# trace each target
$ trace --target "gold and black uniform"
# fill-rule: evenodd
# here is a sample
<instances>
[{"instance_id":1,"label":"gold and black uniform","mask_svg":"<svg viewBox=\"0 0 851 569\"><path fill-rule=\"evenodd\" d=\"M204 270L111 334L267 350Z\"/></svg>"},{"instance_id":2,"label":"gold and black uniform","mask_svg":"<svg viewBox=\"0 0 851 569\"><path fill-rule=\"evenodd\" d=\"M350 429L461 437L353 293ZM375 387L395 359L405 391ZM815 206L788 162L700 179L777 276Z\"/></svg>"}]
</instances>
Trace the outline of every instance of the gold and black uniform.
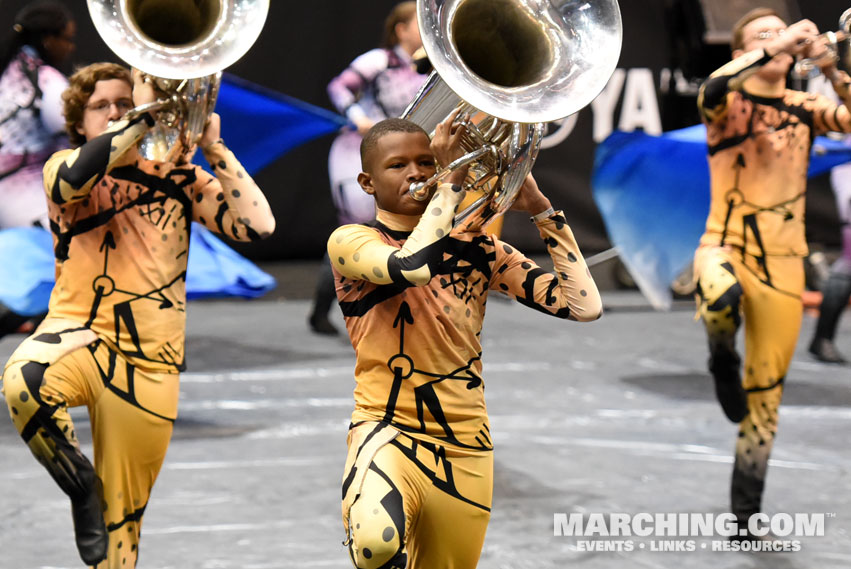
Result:
<instances>
[{"instance_id":1,"label":"gold and black uniform","mask_svg":"<svg viewBox=\"0 0 851 569\"><path fill-rule=\"evenodd\" d=\"M796 344L802 318L801 294L804 288L803 258L808 252L805 236L805 202L807 171L813 137L828 131L851 132L851 115L845 105L837 105L824 96L789 90L776 99L756 96L742 89L743 79L772 59L761 49L741 56L715 72L702 86L699 103L707 129L711 183L711 203L706 229L695 257L695 274L698 283L699 309L709 336L710 364L721 404L730 420L740 423L732 485L732 509L742 522L760 510L767 464L777 429L778 411L785 378ZM742 376L734 339L744 315L745 351ZM847 93L847 86L837 85L837 90Z\"/></svg>"},{"instance_id":2,"label":"gold and black uniform","mask_svg":"<svg viewBox=\"0 0 851 569\"><path fill-rule=\"evenodd\" d=\"M491 508L493 446L484 398L480 335L489 291L501 291L529 307L560 318L584 321L598 319L601 309L599 294L561 211L537 224L555 266L555 273L545 271L513 247L484 232L452 231L453 216L463 194L458 187L442 183L420 218L379 211L374 225L347 225L334 231L327 248L335 271L338 298L356 355L355 408L348 440L349 452L343 483L343 519L353 564L360 569L387 567L436 568L474 568L479 557Z\"/></svg>"},{"instance_id":3,"label":"gold and black uniform","mask_svg":"<svg viewBox=\"0 0 851 569\"><path fill-rule=\"evenodd\" d=\"M184 368L185 282L191 220L238 240L262 238L255 228L268 231L274 224L266 199L233 155L220 141L205 149L205 156L216 170L217 178L194 166L143 160L129 161L126 153L147 131L152 117L146 115L131 122L120 121L105 133L77 149L58 152L44 166L44 180L55 247L57 277L46 320L17 349L7 363L3 377L5 396L14 424L29 447L73 501L89 485L93 466L80 450L67 408L86 404L90 414L94 447L94 471L103 484L104 515L109 537L108 559L97 566L103 569L135 566L141 522L153 484L163 461L177 412L179 371Z\"/></svg>"}]
</instances>

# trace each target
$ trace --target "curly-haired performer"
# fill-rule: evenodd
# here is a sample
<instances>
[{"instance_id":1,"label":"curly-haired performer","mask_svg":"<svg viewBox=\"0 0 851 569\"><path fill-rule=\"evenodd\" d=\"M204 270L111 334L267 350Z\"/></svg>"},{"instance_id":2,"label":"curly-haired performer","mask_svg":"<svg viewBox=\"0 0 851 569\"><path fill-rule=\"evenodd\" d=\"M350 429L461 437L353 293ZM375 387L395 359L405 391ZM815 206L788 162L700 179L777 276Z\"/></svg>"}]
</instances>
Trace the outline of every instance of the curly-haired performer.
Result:
<instances>
[{"instance_id":1,"label":"curly-haired performer","mask_svg":"<svg viewBox=\"0 0 851 569\"><path fill-rule=\"evenodd\" d=\"M46 320L17 349L7 363L3 377L5 397L15 426L33 453L70 498L78 550L84 562L102 569L133 567L136 561L142 516L167 449L177 411L180 371L184 369L185 283L190 222L195 221L237 240L256 240L273 232L275 222L265 197L219 137L220 119L213 114L198 145L217 174L212 176L196 166L149 161L140 157L136 144L155 122L147 113L131 120L121 120L128 109L153 99L152 88L137 75L135 83L125 68L112 64L93 64L74 73L64 97L67 130L76 149L56 152L44 167L44 183L55 246L57 277ZM94 446L94 466L80 450L68 407L88 406Z\"/></svg>"},{"instance_id":2,"label":"curly-haired performer","mask_svg":"<svg viewBox=\"0 0 851 569\"><path fill-rule=\"evenodd\" d=\"M511 246L481 231L463 233L453 229L453 217L464 193L458 185L466 174L457 170L439 185L429 201L415 201L408 192L409 183L427 180L435 171L435 162L446 165L461 154L459 141L464 129L452 124L457 112L437 127L431 147L427 134L415 124L397 118L379 122L367 133L362 145L363 172L358 178L364 190L375 198L378 216L374 224L341 226L330 236L327 249L335 271L338 297L356 355L355 409L348 438L349 451L344 473L342 514L351 558L356 568L473 569L477 564L490 515L492 486L493 449L484 399L480 336L488 292L501 290L526 306L556 317L584 321L596 320L602 311L599 295L563 214L555 211L529 176L515 207L531 213L554 263L555 273L548 273Z\"/></svg>"},{"instance_id":3,"label":"curly-haired performer","mask_svg":"<svg viewBox=\"0 0 851 569\"><path fill-rule=\"evenodd\" d=\"M811 144L815 135L829 131L850 132L848 76L836 70L833 60L823 57L824 44L814 24L806 19L787 26L773 10L761 8L750 12L734 27L733 54L735 59L714 72L701 88L699 106L707 126L711 183L711 205L705 233L695 256L695 275L698 283L699 309L709 336L709 368L714 378L717 396L728 419L739 424L731 491L732 510L744 527L751 515L760 512L768 461L778 424L778 413L785 377L795 348L802 318L803 257L807 255L804 220L806 180ZM795 55L815 56L846 105L837 105L825 97L785 89L786 77ZM745 331L744 373L735 345L735 335L743 320ZM748 534L734 539L757 539Z\"/></svg>"}]
</instances>

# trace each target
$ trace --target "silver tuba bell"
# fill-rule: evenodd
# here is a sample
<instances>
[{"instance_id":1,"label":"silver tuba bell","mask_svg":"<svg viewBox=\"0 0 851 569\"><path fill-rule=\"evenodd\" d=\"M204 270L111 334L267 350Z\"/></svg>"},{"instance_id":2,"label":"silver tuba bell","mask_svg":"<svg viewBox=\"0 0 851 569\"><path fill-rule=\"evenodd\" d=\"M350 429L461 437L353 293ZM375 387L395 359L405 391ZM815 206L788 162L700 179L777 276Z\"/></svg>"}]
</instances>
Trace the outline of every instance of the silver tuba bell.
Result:
<instances>
[{"instance_id":1,"label":"silver tuba bell","mask_svg":"<svg viewBox=\"0 0 851 569\"><path fill-rule=\"evenodd\" d=\"M120 59L143 72L153 83L160 96L158 101L129 112L155 112L158 123L142 141L141 153L149 158L179 162L187 159L203 132L207 121L215 106L222 70L235 62L249 50L261 32L269 9L269 0L87 0L88 8L96 29L106 44Z\"/></svg>"},{"instance_id":2,"label":"silver tuba bell","mask_svg":"<svg viewBox=\"0 0 851 569\"><path fill-rule=\"evenodd\" d=\"M423 184L412 185L410 192L416 199L425 199L429 188L455 167L469 165L466 189L485 192L483 196L456 217L456 224L472 230L483 227L511 207L537 156L546 123L566 117L585 107L601 92L615 70L621 51L622 23L617 0L417 0L418 23L424 47L434 71L403 115L430 133L459 106L468 133L462 144L467 154Z\"/></svg>"}]
</instances>

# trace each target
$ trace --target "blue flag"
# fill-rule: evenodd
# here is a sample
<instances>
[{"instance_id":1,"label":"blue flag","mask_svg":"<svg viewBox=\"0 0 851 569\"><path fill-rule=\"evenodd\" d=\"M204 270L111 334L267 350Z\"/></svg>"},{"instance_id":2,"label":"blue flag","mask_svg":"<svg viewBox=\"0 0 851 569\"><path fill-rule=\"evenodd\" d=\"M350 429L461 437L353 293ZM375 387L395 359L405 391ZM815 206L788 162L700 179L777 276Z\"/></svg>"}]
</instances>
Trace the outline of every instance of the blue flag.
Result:
<instances>
[{"instance_id":1,"label":"blue flag","mask_svg":"<svg viewBox=\"0 0 851 569\"><path fill-rule=\"evenodd\" d=\"M691 260L703 233L710 203L710 186L705 125L698 125L656 136L641 132L615 132L597 147L592 182L594 198L604 220L611 242L640 289L656 309L669 309L672 301L670 285ZM813 146L808 176L819 175L840 164L851 161L851 148L844 143L817 136Z\"/></svg>"},{"instance_id":2,"label":"blue flag","mask_svg":"<svg viewBox=\"0 0 851 569\"><path fill-rule=\"evenodd\" d=\"M46 312L50 295L54 285L55 273L55 261L51 234L46 230L34 227L20 227L0 231L0 300L14 312L27 316L32 316Z\"/></svg>"},{"instance_id":3,"label":"blue flag","mask_svg":"<svg viewBox=\"0 0 851 569\"><path fill-rule=\"evenodd\" d=\"M321 136L339 131L348 122L345 118L337 114L248 82L232 75L224 74L216 106L216 112L221 116L223 137L228 145L249 173L253 175L292 149ZM210 168L199 151L193 161L208 170Z\"/></svg>"},{"instance_id":4,"label":"blue flag","mask_svg":"<svg viewBox=\"0 0 851 569\"><path fill-rule=\"evenodd\" d=\"M0 232L0 300L16 313L27 316L33 316L46 312L55 277L55 266L52 235L46 230L34 227L12 228ZM188 299L235 296L246 298L257 298L276 287L275 279L229 247L203 226L193 222L191 226L191 244L187 263L186 290Z\"/></svg>"}]
</instances>

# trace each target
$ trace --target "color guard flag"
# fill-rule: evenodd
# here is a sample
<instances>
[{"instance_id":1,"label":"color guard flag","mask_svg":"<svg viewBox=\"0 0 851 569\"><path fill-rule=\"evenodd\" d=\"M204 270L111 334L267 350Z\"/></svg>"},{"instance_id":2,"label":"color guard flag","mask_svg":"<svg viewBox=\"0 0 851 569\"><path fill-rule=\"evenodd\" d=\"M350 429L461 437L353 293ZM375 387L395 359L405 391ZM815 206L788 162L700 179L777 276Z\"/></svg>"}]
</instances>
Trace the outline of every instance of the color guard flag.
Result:
<instances>
[{"instance_id":1,"label":"color guard flag","mask_svg":"<svg viewBox=\"0 0 851 569\"><path fill-rule=\"evenodd\" d=\"M656 309L665 310L670 308L672 300L670 285L691 260L703 232L710 202L710 189L705 125L699 125L656 136L641 132L615 132L597 147L592 182L593 195L605 223L611 242L642 292ZM809 171L810 178L825 172L833 167L851 160L851 147L844 142L817 136L813 146Z\"/></svg>"}]
</instances>

